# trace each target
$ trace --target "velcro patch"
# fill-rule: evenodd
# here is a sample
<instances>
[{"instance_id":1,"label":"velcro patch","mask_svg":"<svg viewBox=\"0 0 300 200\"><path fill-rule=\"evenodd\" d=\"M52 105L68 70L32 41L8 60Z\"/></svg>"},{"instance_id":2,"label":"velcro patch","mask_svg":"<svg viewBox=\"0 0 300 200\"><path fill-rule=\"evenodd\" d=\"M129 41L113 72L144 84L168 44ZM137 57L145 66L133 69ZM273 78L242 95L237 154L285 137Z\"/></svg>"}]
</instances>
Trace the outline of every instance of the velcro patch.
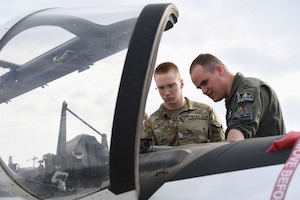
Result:
<instances>
[{"instance_id":1,"label":"velcro patch","mask_svg":"<svg viewBox=\"0 0 300 200\"><path fill-rule=\"evenodd\" d=\"M242 119L247 119L251 118L251 114L249 113L244 113L246 114L241 114L240 117Z\"/></svg>"},{"instance_id":2,"label":"velcro patch","mask_svg":"<svg viewBox=\"0 0 300 200\"><path fill-rule=\"evenodd\" d=\"M237 95L238 103L246 101L254 101L254 98L252 93L250 92L243 92L241 93L237 93Z\"/></svg>"}]
</instances>

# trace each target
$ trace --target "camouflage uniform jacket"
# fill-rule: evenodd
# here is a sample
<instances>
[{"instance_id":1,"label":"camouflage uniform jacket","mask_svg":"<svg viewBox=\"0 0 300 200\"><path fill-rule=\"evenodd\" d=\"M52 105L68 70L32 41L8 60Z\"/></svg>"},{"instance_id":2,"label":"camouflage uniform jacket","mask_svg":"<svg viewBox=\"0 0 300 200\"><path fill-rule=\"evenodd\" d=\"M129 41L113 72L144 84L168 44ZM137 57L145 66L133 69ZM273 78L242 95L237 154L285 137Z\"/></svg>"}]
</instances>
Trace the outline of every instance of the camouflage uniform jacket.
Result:
<instances>
[{"instance_id":1,"label":"camouflage uniform jacket","mask_svg":"<svg viewBox=\"0 0 300 200\"><path fill-rule=\"evenodd\" d=\"M215 113L211 107L205 104L197 102L192 101L186 98L187 102L186 105L181 108L171 118L170 112L161 105L159 109L151 115L149 116L144 125L142 134L142 138L147 139L152 139L153 145L162 145L175 146L194 143L198 143L210 141L214 142L219 141L223 141L225 137L223 128L222 123L220 119Z\"/></svg>"},{"instance_id":2,"label":"camouflage uniform jacket","mask_svg":"<svg viewBox=\"0 0 300 200\"><path fill-rule=\"evenodd\" d=\"M285 134L286 132L282 114L279 102L277 97L275 93L272 88L262 81L256 78L245 77L240 73L236 73L232 86L231 93L231 98L225 102L227 111L226 112L226 124L227 122L226 137L229 130L233 128L240 130L244 134L245 138L258 137L277 135Z\"/></svg>"}]
</instances>

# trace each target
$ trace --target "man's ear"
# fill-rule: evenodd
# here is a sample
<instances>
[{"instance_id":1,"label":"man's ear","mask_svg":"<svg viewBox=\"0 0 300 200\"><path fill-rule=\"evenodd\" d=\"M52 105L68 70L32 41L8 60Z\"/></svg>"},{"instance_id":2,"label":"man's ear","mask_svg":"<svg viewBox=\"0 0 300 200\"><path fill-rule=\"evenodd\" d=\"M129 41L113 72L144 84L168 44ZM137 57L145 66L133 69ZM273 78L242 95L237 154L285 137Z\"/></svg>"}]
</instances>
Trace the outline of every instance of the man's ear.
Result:
<instances>
[{"instance_id":1,"label":"man's ear","mask_svg":"<svg viewBox=\"0 0 300 200\"><path fill-rule=\"evenodd\" d=\"M184 80L182 79L180 79L181 88L185 87L184 86Z\"/></svg>"},{"instance_id":2,"label":"man's ear","mask_svg":"<svg viewBox=\"0 0 300 200\"><path fill-rule=\"evenodd\" d=\"M224 70L223 66L219 65L217 65L215 71L216 69L216 73L217 73L221 76L223 76L224 72Z\"/></svg>"}]
</instances>

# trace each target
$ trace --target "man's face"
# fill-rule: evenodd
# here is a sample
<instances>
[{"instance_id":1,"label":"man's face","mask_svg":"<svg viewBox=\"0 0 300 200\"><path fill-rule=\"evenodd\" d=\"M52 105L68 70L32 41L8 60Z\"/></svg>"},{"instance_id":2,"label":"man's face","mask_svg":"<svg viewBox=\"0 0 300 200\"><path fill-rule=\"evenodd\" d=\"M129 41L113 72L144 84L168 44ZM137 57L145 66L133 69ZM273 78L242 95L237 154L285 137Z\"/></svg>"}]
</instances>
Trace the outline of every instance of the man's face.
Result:
<instances>
[{"instance_id":1,"label":"man's face","mask_svg":"<svg viewBox=\"0 0 300 200\"><path fill-rule=\"evenodd\" d=\"M221 78L219 69L216 65L216 67L213 73L204 69L203 68L202 66L198 64L193 69L190 75L191 75L191 79L194 84L197 88L202 90L203 94L207 95L209 97L215 102L222 100L224 96L224 92L226 92L222 88Z\"/></svg>"},{"instance_id":2,"label":"man's face","mask_svg":"<svg viewBox=\"0 0 300 200\"><path fill-rule=\"evenodd\" d=\"M158 92L166 104L175 104L182 96L182 94L183 80L181 79L172 72L167 72L169 73L162 74L158 74L155 76L155 80Z\"/></svg>"}]
</instances>

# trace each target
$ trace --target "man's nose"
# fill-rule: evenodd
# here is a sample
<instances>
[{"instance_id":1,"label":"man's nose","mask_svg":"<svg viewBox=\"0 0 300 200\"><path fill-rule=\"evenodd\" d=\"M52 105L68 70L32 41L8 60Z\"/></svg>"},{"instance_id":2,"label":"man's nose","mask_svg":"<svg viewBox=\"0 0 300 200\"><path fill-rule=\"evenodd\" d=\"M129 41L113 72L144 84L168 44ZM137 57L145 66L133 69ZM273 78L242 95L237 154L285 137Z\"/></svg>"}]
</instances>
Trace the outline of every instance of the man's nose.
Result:
<instances>
[{"instance_id":1,"label":"man's nose","mask_svg":"<svg viewBox=\"0 0 300 200\"><path fill-rule=\"evenodd\" d=\"M164 92L165 96L166 95L170 94L170 89L167 87L165 87Z\"/></svg>"},{"instance_id":2,"label":"man's nose","mask_svg":"<svg viewBox=\"0 0 300 200\"><path fill-rule=\"evenodd\" d=\"M207 95L207 93L208 91L206 87L201 87L202 93L206 95Z\"/></svg>"}]
</instances>

